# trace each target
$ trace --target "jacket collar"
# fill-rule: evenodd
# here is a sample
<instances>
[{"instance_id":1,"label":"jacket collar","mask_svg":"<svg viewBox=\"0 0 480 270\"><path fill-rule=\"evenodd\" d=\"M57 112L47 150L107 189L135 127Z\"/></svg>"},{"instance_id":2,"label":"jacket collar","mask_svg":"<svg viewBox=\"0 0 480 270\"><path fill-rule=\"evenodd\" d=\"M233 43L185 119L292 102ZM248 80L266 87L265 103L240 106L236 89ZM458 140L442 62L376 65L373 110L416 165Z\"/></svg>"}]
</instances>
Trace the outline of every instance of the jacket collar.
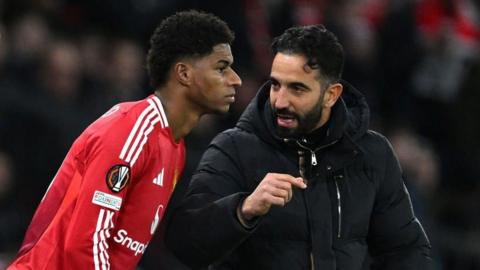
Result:
<instances>
[{"instance_id":1,"label":"jacket collar","mask_svg":"<svg viewBox=\"0 0 480 270\"><path fill-rule=\"evenodd\" d=\"M361 93L354 88L346 81L342 81L344 88L341 98L337 102L337 104L333 107L330 122L331 122L327 132L328 136L316 145L316 148L327 145L346 137L353 142L359 139L367 131L369 123L369 109L364 97ZM297 140L287 140L278 136L275 129L269 99L269 95L270 83L267 82L261 87L256 96L247 107L237 123L237 127L254 133L264 141L277 147L284 147L285 142L296 142Z\"/></svg>"}]
</instances>

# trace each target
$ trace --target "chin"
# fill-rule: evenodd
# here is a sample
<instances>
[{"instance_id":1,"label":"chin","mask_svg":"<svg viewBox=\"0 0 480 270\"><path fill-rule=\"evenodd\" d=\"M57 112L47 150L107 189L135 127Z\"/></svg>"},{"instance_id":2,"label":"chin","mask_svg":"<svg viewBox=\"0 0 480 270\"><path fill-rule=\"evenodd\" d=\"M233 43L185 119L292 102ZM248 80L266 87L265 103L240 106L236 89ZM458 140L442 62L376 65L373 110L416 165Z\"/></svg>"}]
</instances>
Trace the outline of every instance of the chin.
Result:
<instances>
[{"instance_id":1,"label":"chin","mask_svg":"<svg viewBox=\"0 0 480 270\"><path fill-rule=\"evenodd\" d=\"M220 107L213 109L211 113L216 114L221 114L219 115L227 114L229 112L230 106L231 105L225 105L227 106Z\"/></svg>"},{"instance_id":2,"label":"chin","mask_svg":"<svg viewBox=\"0 0 480 270\"><path fill-rule=\"evenodd\" d=\"M278 135L283 138L294 138L298 136L297 130L295 129L290 129L279 127L277 126L276 130Z\"/></svg>"}]
</instances>

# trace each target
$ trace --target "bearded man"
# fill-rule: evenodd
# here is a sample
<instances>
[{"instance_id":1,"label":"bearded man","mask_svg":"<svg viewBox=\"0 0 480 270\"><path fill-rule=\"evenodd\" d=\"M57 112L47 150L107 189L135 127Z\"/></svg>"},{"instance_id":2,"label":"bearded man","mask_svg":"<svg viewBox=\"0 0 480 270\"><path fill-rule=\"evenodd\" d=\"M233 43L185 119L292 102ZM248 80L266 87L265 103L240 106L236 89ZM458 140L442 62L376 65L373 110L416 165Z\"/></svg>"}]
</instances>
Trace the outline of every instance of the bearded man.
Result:
<instances>
[{"instance_id":1,"label":"bearded man","mask_svg":"<svg viewBox=\"0 0 480 270\"><path fill-rule=\"evenodd\" d=\"M275 39L272 45L274 56L269 82L261 88L234 128L219 134L212 142L203 157L179 208L175 210L167 230L167 244L180 259L194 268L210 265L209 269L300 269L341 270L368 269L397 270L427 269L431 263L429 241L413 211L408 192L405 187L400 166L388 140L379 133L369 130L369 109L362 94L347 83L341 80L344 58L343 50L335 35L320 25L292 27Z\"/></svg>"}]
</instances>

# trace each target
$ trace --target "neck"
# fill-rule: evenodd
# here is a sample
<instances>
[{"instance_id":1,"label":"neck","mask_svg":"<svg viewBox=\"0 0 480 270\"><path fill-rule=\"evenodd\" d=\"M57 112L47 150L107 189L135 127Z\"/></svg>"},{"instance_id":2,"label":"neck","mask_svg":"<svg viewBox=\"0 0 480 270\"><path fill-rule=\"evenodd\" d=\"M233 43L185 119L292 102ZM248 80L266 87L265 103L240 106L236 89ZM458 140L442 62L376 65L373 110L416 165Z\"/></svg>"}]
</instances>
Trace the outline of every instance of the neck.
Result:
<instances>
[{"instance_id":1,"label":"neck","mask_svg":"<svg viewBox=\"0 0 480 270\"><path fill-rule=\"evenodd\" d=\"M323 108L320 120L313 130L320 128L326 124L330 118L331 114L331 109L329 108Z\"/></svg>"},{"instance_id":2,"label":"neck","mask_svg":"<svg viewBox=\"0 0 480 270\"><path fill-rule=\"evenodd\" d=\"M169 87L167 86L162 89L155 90L155 95L160 99L164 108L168 121L170 127L175 141L177 142L183 138L190 133L193 128L197 125L200 119L201 115L200 113L192 109L189 105L187 101L183 96L180 91L176 91L175 89L166 89Z\"/></svg>"}]
</instances>

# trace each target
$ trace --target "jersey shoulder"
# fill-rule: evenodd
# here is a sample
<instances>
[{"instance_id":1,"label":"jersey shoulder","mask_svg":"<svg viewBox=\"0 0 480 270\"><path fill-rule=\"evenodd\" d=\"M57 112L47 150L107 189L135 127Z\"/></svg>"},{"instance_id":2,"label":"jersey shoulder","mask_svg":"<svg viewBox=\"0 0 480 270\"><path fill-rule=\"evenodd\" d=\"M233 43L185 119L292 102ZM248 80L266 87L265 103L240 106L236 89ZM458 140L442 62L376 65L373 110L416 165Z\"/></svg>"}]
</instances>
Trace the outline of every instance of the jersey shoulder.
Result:
<instances>
[{"instance_id":1,"label":"jersey shoulder","mask_svg":"<svg viewBox=\"0 0 480 270\"><path fill-rule=\"evenodd\" d=\"M168 122L160 100L156 96L152 95L144 99L139 101L120 103L114 106L89 126L81 136L85 144L85 148L100 148L112 152L117 152L119 158L127 163L133 164L141 151L148 137L154 130L168 127Z\"/></svg>"}]
</instances>

